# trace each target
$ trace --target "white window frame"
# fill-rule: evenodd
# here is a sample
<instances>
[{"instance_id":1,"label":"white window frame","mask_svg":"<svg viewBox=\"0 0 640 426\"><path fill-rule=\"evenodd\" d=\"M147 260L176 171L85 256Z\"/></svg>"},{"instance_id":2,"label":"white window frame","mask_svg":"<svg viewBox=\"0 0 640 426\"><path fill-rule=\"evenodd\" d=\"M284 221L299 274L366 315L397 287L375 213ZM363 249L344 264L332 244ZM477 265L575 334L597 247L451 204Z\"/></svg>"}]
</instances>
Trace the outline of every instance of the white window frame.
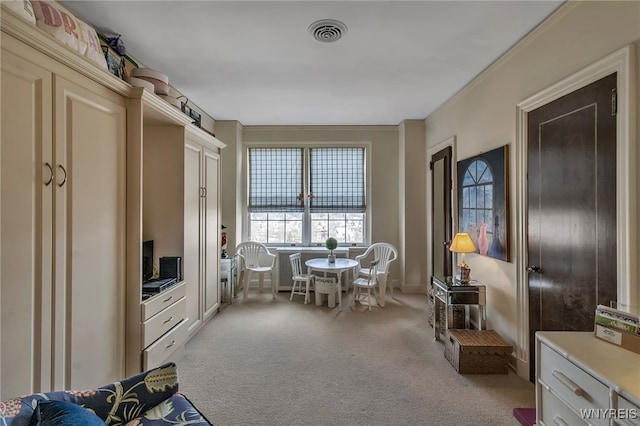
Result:
<instances>
[{"instance_id":1,"label":"white window frame","mask_svg":"<svg viewBox=\"0 0 640 426\"><path fill-rule=\"evenodd\" d=\"M348 141L344 142L292 142L288 143L256 142L244 143L242 151L242 204L241 208L242 214L242 240L248 240L250 224L248 207L249 199L249 148L305 148L304 155L304 173L303 180L305 200L305 207L303 215L303 236L301 244L279 243L264 243L269 247L323 247L323 244L311 243L311 220L309 206L306 199L309 189L309 178L308 165L310 148L347 148L360 147L365 149L364 171L365 175L365 203L366 207L363 228L364 237L362 243L352 244L341 243L341 247L365 247L370 244L371 232L371 191L370 187L371 177L371 142L359 142Z\"/></svg>"}]
</instances>

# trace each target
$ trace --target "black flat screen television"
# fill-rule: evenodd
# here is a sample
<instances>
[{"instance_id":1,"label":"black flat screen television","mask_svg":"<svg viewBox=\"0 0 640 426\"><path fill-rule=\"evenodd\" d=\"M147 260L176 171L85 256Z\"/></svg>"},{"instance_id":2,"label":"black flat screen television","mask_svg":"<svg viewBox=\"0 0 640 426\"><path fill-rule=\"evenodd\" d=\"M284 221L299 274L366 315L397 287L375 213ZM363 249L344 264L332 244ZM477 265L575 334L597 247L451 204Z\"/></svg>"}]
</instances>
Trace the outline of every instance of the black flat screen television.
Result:
<instances>
[{"instance_id":1,"label":"black flat screen television","mask_svg":"<svg viewBox=\"0 0 640 426\"><path fill-rule=\"evenodd\" d=\"M142 281L143 283L148 281L152 278L153 274L153 240L143 241L142 256Z\"/></svg>"}]
</instances>

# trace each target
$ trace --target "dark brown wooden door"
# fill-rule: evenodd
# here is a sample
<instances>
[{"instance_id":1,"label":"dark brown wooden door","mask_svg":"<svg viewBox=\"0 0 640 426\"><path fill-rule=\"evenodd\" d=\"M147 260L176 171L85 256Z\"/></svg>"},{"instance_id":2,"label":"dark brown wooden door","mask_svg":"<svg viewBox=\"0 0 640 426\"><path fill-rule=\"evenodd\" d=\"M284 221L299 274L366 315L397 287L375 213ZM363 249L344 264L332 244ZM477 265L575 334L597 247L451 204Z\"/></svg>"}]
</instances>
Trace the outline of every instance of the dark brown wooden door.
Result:
<instances>
[{"instance_id":1,"label":"dark brown wooden door","mask_svg":"<svg viewBox=\"0 0 640 426\"><path fill-rule=\"evenodd\" d=\"M616 259L616 128L615 106L616 74L613 74L528 113L528 260L531 367L531 377L533 382L535 361L535 331L542 330L593 331L596 304L609 304L617 296Z\"/></svg>"},{"instance_id":2,"label":"dark brown wooden door","mask_svg":"<svg viewBox=\"0 0 640 426\"><path fill-rule=\"evenodd\" d=\"M430 165L432 176L432 255L433 275L439 277L452 276L452 254L448 248L452 239L452 196L451 147L447 147L432 156Z\"/></svg>"}]
</instances>

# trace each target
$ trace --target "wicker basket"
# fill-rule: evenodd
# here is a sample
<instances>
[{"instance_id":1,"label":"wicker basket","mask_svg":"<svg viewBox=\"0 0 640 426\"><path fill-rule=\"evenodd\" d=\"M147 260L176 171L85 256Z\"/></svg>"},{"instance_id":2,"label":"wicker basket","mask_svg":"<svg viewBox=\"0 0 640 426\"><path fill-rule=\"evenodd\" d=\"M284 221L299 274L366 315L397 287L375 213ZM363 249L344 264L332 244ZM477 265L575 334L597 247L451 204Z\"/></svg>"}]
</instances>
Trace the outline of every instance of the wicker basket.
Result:
<instances>
[{"instance_id":1,"label":"wicker basket","mask_svg":"<svg viewBox=\"0 0 640 426\"><path fill-rule=\"evenodd\" d=\"M505 341L498 333L493 330L457 330L453 329L449 331L449 336L445 342L445 347L444 356L458 373L467 374L507 374L509 358L513 349L512 345Z\"/></svg>"},{"instance_id":2,"label":"wicker basket","mask_svg":"<svg viewBox=\"0 0 640 426\"><path fill-rule=\"evenodd\" d=\"M433 289L434 288L430 287L429 288L427 296L427 317L429 326L433 327L434 325L434 300Z\"/></svg>"}]
</instances>

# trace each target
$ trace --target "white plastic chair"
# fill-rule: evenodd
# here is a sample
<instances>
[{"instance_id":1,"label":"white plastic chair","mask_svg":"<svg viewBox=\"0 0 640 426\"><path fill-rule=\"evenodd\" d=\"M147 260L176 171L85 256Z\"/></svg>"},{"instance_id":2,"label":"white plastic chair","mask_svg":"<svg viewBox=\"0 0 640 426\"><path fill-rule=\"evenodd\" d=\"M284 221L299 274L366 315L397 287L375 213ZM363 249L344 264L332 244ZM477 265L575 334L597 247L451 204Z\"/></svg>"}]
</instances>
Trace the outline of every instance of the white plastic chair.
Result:
<instances>
[{"instance_id":1,"label":"white plastic chair","mask_svg":"<svg viewBox=\"0 0 640 426\"><path fill-rule=\"evenodd\" d=\"M376 259L370 263L370 267L368 268L368 273L366 277L362 277L356 278L353 282L353 295L351 307L355 307L355 302L357 301L363 304L366 303L368 306L368 310L371 311L372 301L371 295L372 289L376 300L378 297L375 289L378 282L378 273L379 261ZM366 295L361 292L365 289L367 290Z\"/></svg>"},{"instance_id":2,"label":"white plastic chair","mask_svg":"<svg viewBox=\"0 0 640 426\"><path fill-rule=\"evenodd\" d=\"M389 269L389 264L397 258L397 249L391 244L383 242L373 243L362 255L354 257L359 264L357 271L356 276L365 277L369 276L369 268L364 265L362 260L370 256L374 259L378 259L379 263L377 269L379 285L381 289L386 287ZM390 287L392 299L393 297L393 286ZM384 306L384 299L379 302Z\"/></svg>"},{"instance_id":3,"label":"white plastic chair","mask_svg":"<svg viewBox=\"0 0 640 426\"><path fill-rule=\"evenodd\" d=\"M312 274L303 273L301 261L301 253L294 253L289 256L291 265L293 285L291 291L290 302L293 298L294 294L305 295L304 304L309 303L309 293L311 281L316 277ZM302 284L305 283L305 288L303 291Z\"/></svg>"},{"instance_id":4,"label":"white plastic chair","mask_svg":"<svg viewBox=\"0 0 640 426\"><path fill-rule=\"evenodd\" d=\"M252 241L247 241L239 244L236 248L237 253L241 260L241 281L244 288L243 298L246 299L248 295L248 290L253 272L260 274L259 283L260 292L262 292L265 273L270 273L272 289L272 295L275 300L276 282L273 273L276 259L276 255L271 253L266 246L260 243ZM271 263L268 265L262 266L260 263L260 256L266 257Z\"/></svg>"}]
</instances>

